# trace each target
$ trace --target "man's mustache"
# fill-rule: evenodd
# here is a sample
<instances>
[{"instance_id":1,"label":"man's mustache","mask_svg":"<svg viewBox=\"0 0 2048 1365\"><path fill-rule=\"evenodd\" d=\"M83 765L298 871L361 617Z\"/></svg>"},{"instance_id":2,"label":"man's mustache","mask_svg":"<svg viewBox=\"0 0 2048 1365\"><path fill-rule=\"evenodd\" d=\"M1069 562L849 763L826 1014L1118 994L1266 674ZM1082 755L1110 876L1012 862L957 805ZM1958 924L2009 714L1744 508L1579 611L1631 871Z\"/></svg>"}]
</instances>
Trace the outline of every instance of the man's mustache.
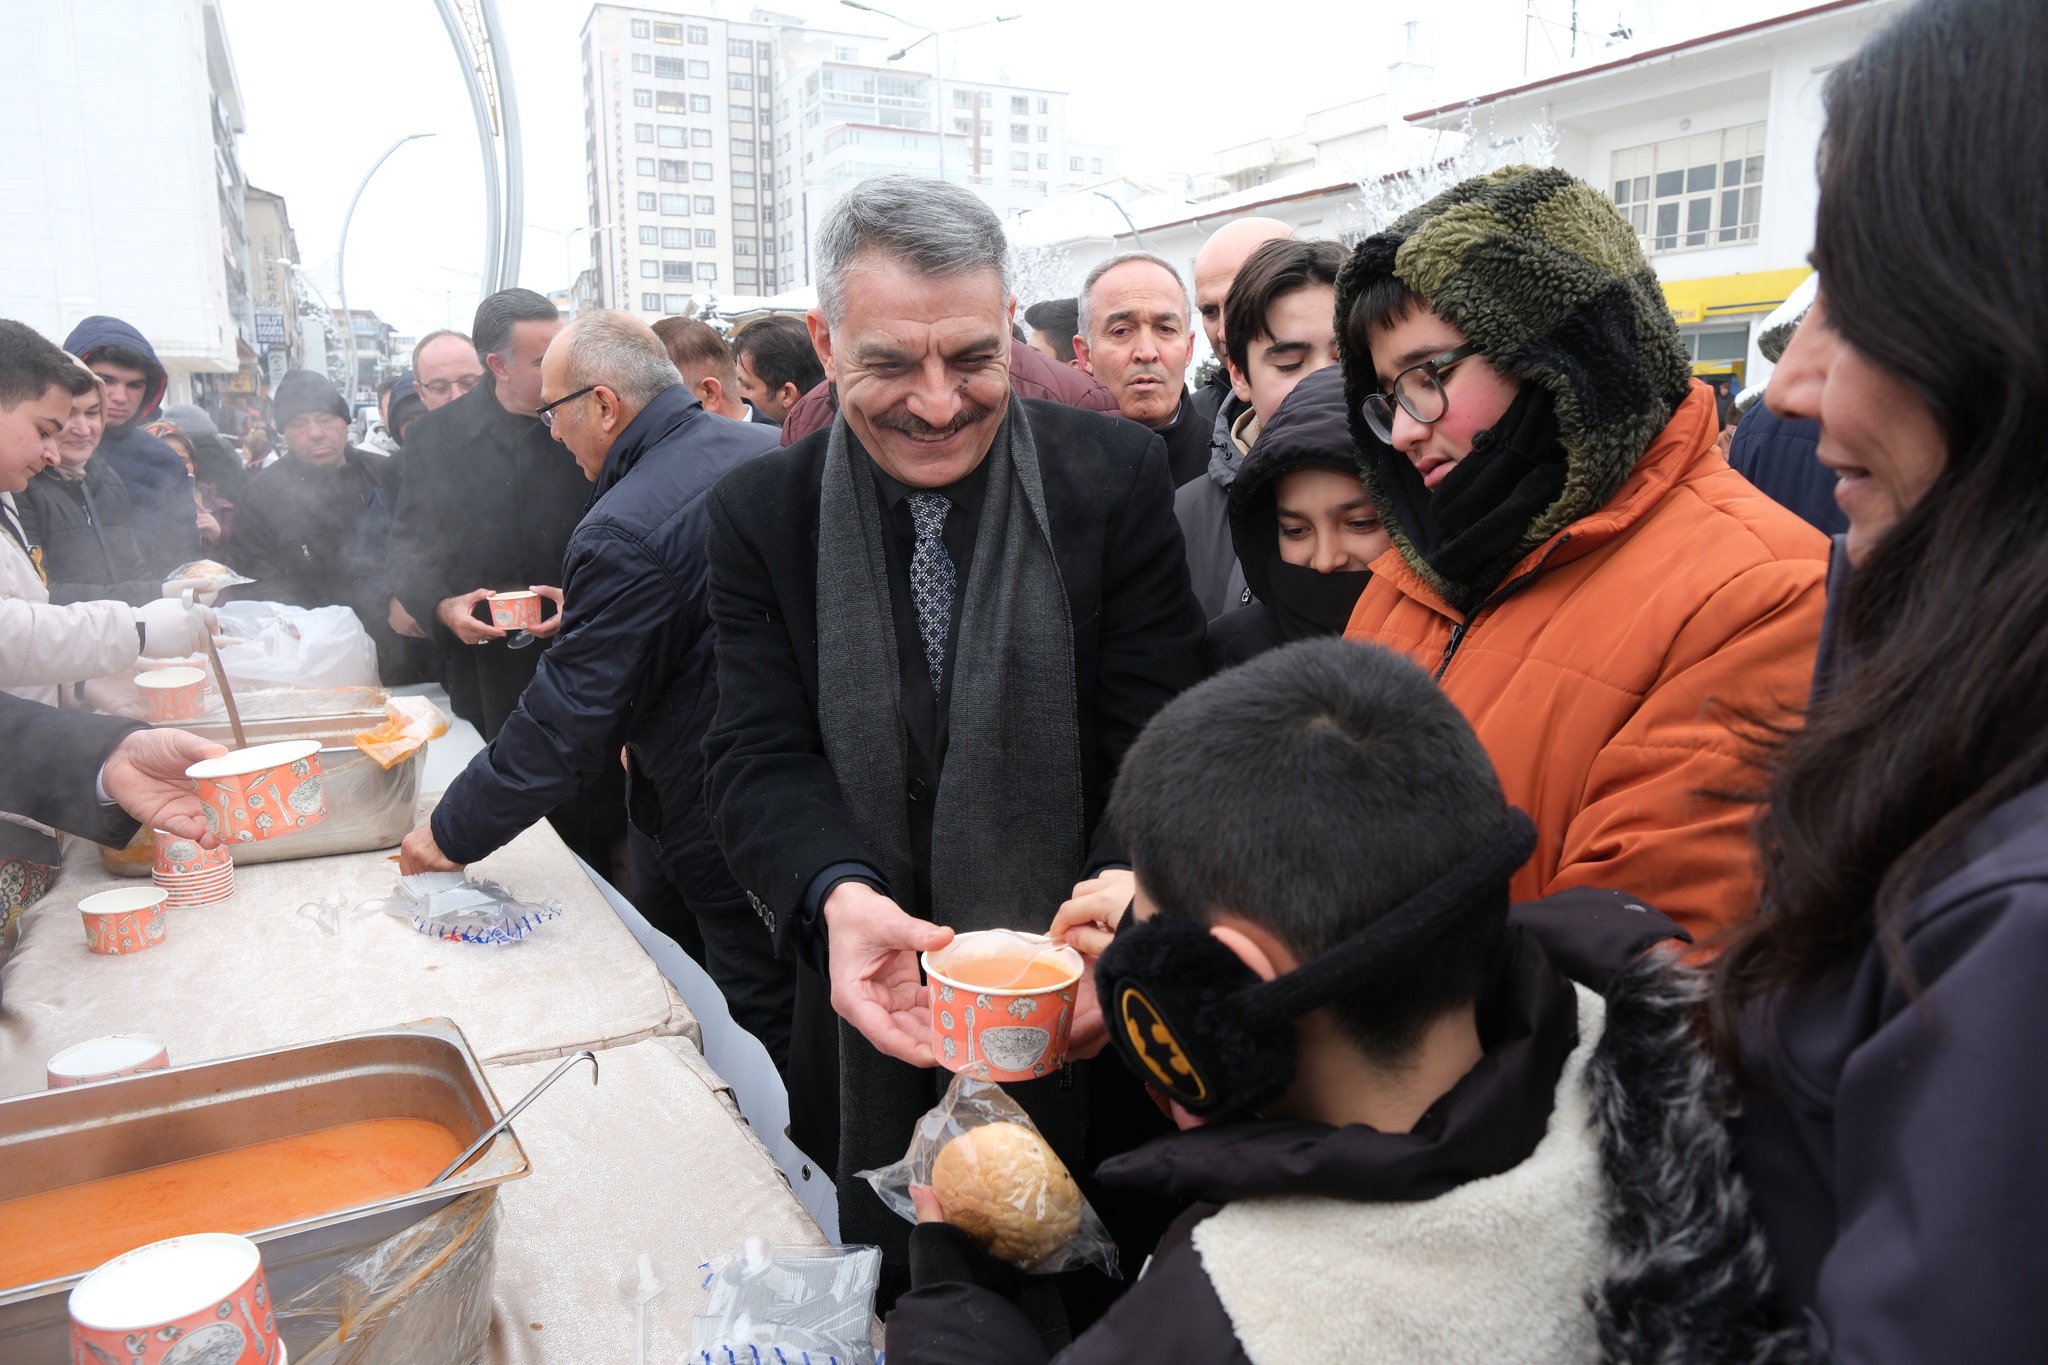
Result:
<instances>
[{"instance_id":1,"label":"man's mustache","mask_svg":"<svg viewBox=\"0 0 2048 1365\"><path fill-rule=\"evenodd\" d=\"M937 440L984 420L990 415L992 408L969 404L962 409L951 422L942 427L927 423L906 410L892 412L873 419L874 425L883 428L897 430L921 439Z\"/></svg>"}]
</instances>

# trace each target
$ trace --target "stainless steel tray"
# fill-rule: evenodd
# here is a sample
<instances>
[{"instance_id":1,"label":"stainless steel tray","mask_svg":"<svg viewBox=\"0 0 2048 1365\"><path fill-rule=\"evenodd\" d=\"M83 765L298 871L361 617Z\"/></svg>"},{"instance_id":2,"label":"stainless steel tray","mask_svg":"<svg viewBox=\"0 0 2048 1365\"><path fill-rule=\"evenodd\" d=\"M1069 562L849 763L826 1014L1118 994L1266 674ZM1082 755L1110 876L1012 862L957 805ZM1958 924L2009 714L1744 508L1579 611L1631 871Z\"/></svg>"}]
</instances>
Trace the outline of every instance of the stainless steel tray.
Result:
<instances>
[{"instance_id":1,"label":"stainless steel tray","mask_svg":"<svg viewBox=\"0 0 2048 1365\"><path fill-rule=\"evenodd\" d=\"M379 711L316 717L289 717L245 720L245 732L251 745L294 739L320 740L327 816L317 825L286 837L234 845L233 856L238 865L315 857L395 847L412 828L426 751L424 747L387 770L356 748L353 737L382 723L386 717ZM232 747L235 739L224 721L183 722L180 728ZM109 870L121 875L150 876L151 862L145 858L122 859L111 849L104 860Z\"/></svg>"},{"instance_id":2,"label":"stainless steel tray","mask_svg":"<svg viewBox=\"0 0 2048 1365\"><path fill-rule=\"evenodd\" d=\"M471 1050L453 1021L437 1018L327 1040L0 1100L0 1201L222 1150L362 1119L404 1117L440 1122L467 1146L504 1113ZM528 1174L524 1149L510 1130L500 1134L471 1165L444 1185L310 1219L244 1232L261 1245L266 1272L278 1301L286 1301L338 1265L465 1194ZM68 1361L66 1296L83 1274L0 1288L0 1361L18 1365Z\"/></svg>"}]
</instances>

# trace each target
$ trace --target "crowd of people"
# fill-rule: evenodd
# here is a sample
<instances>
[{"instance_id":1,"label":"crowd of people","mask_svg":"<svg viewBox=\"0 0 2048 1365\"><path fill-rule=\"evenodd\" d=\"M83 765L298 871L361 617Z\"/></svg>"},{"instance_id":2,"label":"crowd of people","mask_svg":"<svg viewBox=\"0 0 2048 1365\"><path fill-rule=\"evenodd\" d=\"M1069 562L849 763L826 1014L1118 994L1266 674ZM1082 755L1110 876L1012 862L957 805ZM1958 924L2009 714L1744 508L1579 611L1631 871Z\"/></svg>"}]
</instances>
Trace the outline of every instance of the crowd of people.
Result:
<instances>
[{"instance_id":1,"label":"crowd of people","mask_svg":"<svg viewBox=\"0 0 2048 1365\"><path fill-rule=\"evenodd\" d=\"M697 955L785 1076L794 1141L836 1180L841 1238L881 1247L890 1358L906 1361L2010 1361L2042 1338L2034 1029L2048 807L2048 199L2026 174L2048 131L2020 114L2048 59L2048 12L2026 0L1918 0L1826 77L1813 300L1746 412L1699 380L1637 236L1601 191L1559 170L1516 165L1459 184L1349 248L1252 217L1218 228L1183 278L1145 251L1101 261L1072 298L1016 307L1002 222L966 189L903 176L867 179L837 202L817 239L818 308L723 337L701 321L594 312L567 322L525 290L485 298L470 334L433 333L384 396L396 456L351 446L344 400L322 376L290 373L271 398L283 456L254 470L195 413L156 415L165 373L134 328L89 318L65 348L0 321L0 624L6 766L0 881L18 906L49 886L37 819L101 840L191 816L174 774L206 745L76 709L88 681L190 645L207 620L162 597L163 580L201 554L233 562L259 597L354 607L388 672L438 678L488 742L400 851L404 870L459 870L546 816L582 851L626 833L621 879L647 918ZM913 1227L857 1175L893 1163L952 1077L935 1055L919 954L991 927L1050 932L1088 958L1067 1060L1007 1090L1078 1179L1134 1282L1003 1265L920 1189ZM528 640L488 622L482 600L516 587L553 604Z\"/></svg>"}]
</instances>

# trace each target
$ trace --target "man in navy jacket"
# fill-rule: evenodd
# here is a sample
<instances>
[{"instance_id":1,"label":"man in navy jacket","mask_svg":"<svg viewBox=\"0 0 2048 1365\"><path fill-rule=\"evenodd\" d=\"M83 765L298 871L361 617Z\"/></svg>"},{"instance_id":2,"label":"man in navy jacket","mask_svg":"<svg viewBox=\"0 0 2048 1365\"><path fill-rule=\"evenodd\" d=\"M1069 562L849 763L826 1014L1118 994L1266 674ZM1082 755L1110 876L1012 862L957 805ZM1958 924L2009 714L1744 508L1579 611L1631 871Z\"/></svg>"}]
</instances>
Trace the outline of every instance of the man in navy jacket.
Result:
<instances>
[{"instance_id":1,"label":"man in navy jacket","mask_svg":"<svg viewBox=\"0 0 2048 1365\"><path fill-rule=\"evenodd\" d=\"M402 871L451 870L488 855L576 792L626 747L635 899L656 926L689 945L700 932L705 965L724 991L736 1017L779 1056L787 1047L793 969L774 960L771 937L733 880L709 830L704 801L703 739L716 705L712 628L707 603L707 493L724 473L777 445L775 428L729 421L705 411L686 387L652 329L626 314L600 311L578 319L556 336L542 360L542 416L596 488L592 505L571 535L564 558L562 626L516 706L492 741L453 782L429 822L408 835L401 852ZM679 902L686 915L662 916L661 902Z\"/></svg>"}]
</instances>

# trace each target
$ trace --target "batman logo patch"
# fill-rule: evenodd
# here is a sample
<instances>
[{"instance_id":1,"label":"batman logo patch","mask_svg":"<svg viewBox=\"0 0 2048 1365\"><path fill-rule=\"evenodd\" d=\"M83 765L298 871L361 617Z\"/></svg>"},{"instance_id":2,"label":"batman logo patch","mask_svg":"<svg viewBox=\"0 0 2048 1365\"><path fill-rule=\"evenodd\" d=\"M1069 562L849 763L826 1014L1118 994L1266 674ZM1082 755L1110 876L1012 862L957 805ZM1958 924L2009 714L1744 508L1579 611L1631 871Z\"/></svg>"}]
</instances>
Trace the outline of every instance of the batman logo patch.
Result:
<instances>
[{"instance_id":1,"label":"batman logo patch","mask_svg":"<svg viewBox=\"0 0 2048 1365\"><path fill-rule=\"evenodd\" d=\"M1136 985L1126 984L1118 994L1118 1017L1130 1049L1141 1062L1156 1084L1174 1098L1190 1105L1203 1103L1209 1096L1208 1088L1162 1014Z\"/></svg>"}]
</instances>

